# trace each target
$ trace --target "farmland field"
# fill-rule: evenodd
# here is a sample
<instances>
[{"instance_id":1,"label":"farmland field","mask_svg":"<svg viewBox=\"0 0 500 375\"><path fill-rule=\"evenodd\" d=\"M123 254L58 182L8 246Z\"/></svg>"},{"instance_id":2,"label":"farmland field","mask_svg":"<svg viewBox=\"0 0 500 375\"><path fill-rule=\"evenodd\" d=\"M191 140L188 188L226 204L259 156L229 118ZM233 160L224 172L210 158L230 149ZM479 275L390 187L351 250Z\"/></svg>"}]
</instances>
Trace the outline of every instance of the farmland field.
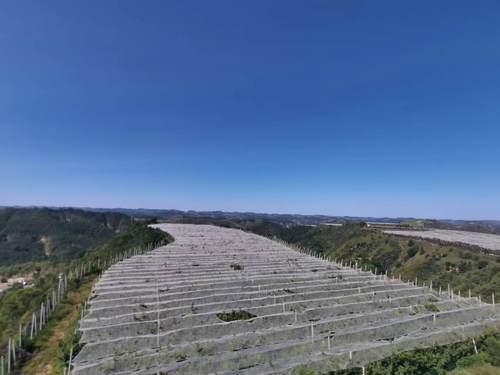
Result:
<instances>
[{"instance_id":1,"label":"farmland field","mask_svg":"<svg viewBox=\"0 0 500 375\"><path fill-rule=\"evenodd\" d=\"M436 239L448 242L456 243L457 242L480 247L486 249L500 251L500 235L473 232L437 229L433 229L429 230L414 231L410 230L386 230L384 233L428 239Z\"/></svg>"},{"instance_id":2,"label":"farmland field","mask_svg":"<svg viewBox=\"0 0 500 375\"><path fill-rule=\"evenodd\" d=\"M160 228L174 236L174 242L145 254L126 259L108 269L93 290L89 309L81 322L81 343L83 347L74 360L73 374L202 374L209 373L226 374L327 373L335 369L358 368L396 352L457 342L479 334L489 326L500 326L500 306L482 303L479 299L456 296L452 291L437 291L427 286L374 274L351 264L340 264L309 255L267 238L238 230L204 225L174 224L159 224Z\"/></svg>"}]
</instances>

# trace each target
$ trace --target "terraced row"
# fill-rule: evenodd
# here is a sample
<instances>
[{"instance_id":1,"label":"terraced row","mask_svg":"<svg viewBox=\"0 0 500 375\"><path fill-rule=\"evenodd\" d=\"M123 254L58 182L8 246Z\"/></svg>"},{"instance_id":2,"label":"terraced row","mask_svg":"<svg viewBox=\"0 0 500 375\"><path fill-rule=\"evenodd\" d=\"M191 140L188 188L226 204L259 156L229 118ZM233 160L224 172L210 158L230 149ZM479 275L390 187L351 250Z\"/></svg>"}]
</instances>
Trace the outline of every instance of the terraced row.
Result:
<instances>
[{"instance_id":1,"label":"terraced row","mask_svg":"<svg viewBox=\"0 0 500 375\"><path fill-rule=\"evenodd\" d=\"M293 250L277 242L255 235L232 229L198 225L164 224L159 226L173 235L175 242L145 255L135 256L114 266L105 273L94 289L88 313L81 322L83 348L74 360L74 374L142 374L163 373L174 374L243 373L247 374L292 373L305 365L319 374L336 369L361 366L398 350L454 342L476 334L487 325L500 325L500 310L497 306L480 304L475 300L454 297L383 276L346 267Z\"/></svg>"}]
</instances>

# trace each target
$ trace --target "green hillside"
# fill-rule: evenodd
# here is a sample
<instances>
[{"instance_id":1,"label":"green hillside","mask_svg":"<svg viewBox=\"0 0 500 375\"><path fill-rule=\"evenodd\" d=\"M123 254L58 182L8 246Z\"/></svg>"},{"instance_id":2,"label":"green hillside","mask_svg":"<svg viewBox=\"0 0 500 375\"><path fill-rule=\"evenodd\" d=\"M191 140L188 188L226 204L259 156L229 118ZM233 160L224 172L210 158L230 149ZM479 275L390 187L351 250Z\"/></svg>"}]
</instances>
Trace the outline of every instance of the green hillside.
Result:
<instances>
[{"instance_id":1,"label":"green hillside","mask_svg":"<svg viewBox=\"0 0 500 375\"><path fill-rule=\"evenodd\" d=\"M134 248L143 248L156 243L167 243L173 240L171 236L161 230L149 228L146 223L130 222L128 226L121 228L121 232L113 234L108 240L82 250L79 255L61 259L55 258L43 261L20 263L14 265L0 267L0 273L23 275L27 273L33 273L33 286L26 288L11 288L0 295L0 352L4 352L7 344L8 337L14 337L18 331L19 324L25 326L29 324L32 312L37 310L48 294L57 283L59 273L66 273L77 266L98 259L109 259L127 250ZM74 336L74 328L63 332L53 333L54 328L65 320L72 319L72 324L76 326L78 322L78 304L86 299L90 291L91 281L96 278L100 270L88 271L83 281L74 281L68 285L70 292L56 310L47 329L32 342L27 342L21 363L29 360L56 363L59 369L48 373L61 373L62 369L61 365L68 354L70 343L63 347L61 337L66 336L70 337ZM71 300L75 295L79 296L78 302ZM52 356L54 350L58 353L56 357ZM48 340L55 333L55 338Z\"/></svg>"},{"instance_id":2,"label":"green hillside","mask_svg":"<svg viewBox=\"0 0 500 375\"><path fill-rule=\"evenodd\" d=\"M112 237L116 233L123 231L131 222L131 218L126 215L118 213L102 213L90 212L74 209L22 208L1 208L0 213L0 265L5 265L22 262L44 260L72 256L80 256L86 249Z\"/></svg>"}]
</instances>

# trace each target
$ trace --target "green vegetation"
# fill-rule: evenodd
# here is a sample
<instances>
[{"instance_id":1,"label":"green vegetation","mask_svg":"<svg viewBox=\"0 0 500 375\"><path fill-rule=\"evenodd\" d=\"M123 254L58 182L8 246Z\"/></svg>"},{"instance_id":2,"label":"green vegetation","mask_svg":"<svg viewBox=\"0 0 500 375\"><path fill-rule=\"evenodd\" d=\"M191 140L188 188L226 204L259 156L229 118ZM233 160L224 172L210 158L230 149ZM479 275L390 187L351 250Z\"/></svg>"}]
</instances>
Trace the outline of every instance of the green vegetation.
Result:
<instances>
[{"instance_id":1,"label":"green vegetation","mask_svg":"<svg viewBox=\"0 0 500 375\"><path fill-rule=\"evenodd\" d=\"M433 303L428 303L423 306L429 311L432 312L438 312L440 311L438 307Z\"/></svg>"},{"instance_id":2,"label":"green vegetation","mask_svg":"<svg viewBox=\"0 0 500 375\"><path fill-rule=\"evenodd\" d=\"M115 234L124 231L132 220L129 216L118 213L99 213L73 209L23 208L1 208L0 213L0 265L8 265L21 262L36 261L80 256L89 248L110 238Z\"/></svg>"},{"instance_id":3,"label":"green vegetation","mask_svg":"<svg viewBox=\"0 0 500 375\"><path fill-rule=\"evenodd\" d=\"M324 246L324 253L332 259L341 259L348 262L356 262L363 267L380 272L387 272L396 277L400 275L406 280L413 280L417 277L420 282L426 282L428 286L431 280L435 288L447 289L448 285L456 292L460 290L465 296L470 288L473 295L481 295L485 301L491 301L492 292L500 296L500 257L496 255L491 255L466 246L454 245L443 245L432 241L407 239L389 235L375 231L359 230L347 227L326 230L322 233L312 234L312 237L324 238L330 236L336 237L335 231L344 232L349 232L353 235L338 246Z\"/></svg>"},{"instance_id":4,"label":"green vegetation","mask_svg":"<svg viewBox=\"0 0 500 375\"><path fill-rule=\"evenodd\" d=\"M80 287L74 291L69 292L62 301L56 308L47 326L35 340L27 346L27 351L25 354L25 364L22 369L22 373L26 375L49 374L61 374L69 358L72 348L74 356L79 350L79 335L77 330L82 306L83 302L89 297L95 276L93 275L83 280Z\"/></svg>"},{"instance_id":5,"label":"green vegetation","mask_svg":"<svg viewBox=\"0 0 500 375\"><path fill-rule=\"evenodd\" d=\"M217 313L217 317L222 320L226 322L228 322L238 320L248 320L256 317L256 315L250 313L244 310L234 310L228 313L221 312L223 313Z\"/></svg>"},{"instance_id":6,"label":"green vegetation","mask_svg":"<svg viewBox=\"0 0 500 375\"><path fill-rule=\"evenodd\" d=\"M477 355L475 352L472 340L445 346L436 347L425 349L419 349L396 354L379 361L372 363L366 367L367 374L380 375L413 375L418 374L441 375L449 373L455 375L478 374L500 374L500 331L496 330L491 330L476 339ZM361 369L354 369L335 372L333 374L344 375L348 375L361 374Z\"/></svg>"},{"instance_id":7,"label":"green vegetation","mask_svg":"<svg viewBox=\"0 0 500 375\"><path fill-rule=\"evenodd\" d=\"M423 220L409 220L411 221L407 221L403 222L404 224L409 226L412 230L420 230L424 229L425 225Z\"/></svg>"},{"instance_id":8,"label":"green vegetation","mask_svg":"<svg viewBox=\"0 0 500 375\"><path fill-rule=\"evenodd\" d=\"M18 274L25 275L30 273L33 277L33 286L26 288L12 288L0 295L0 350L5 349L8 338L17 335L20 323L24 327L30 323L32 312L37 310L42 302L56 285L60 273L66 274L83 264L98 264L97 260L113 259L129 249L138 248L144 248L148 245L155 243L164 243L173 241L171 236L161 230L149 228L146 223L129 222L128 226L122 229L108 240L83 251L78 251L74 257L61 259L55 258L45 261L31 262L2 267L1 272L5 274ZM37 336L33 343L26 343L26 358L31 357L45 350L51 334L51 330L69 316L78 302L70 302L71 294L57 307L48 324L41 335ZM87 268L87 279L70 281L67 288L71 292L80 291L85 294L81 289L86 280L93 279L102 270L103 262L100 267Z\"/></svg>"}]
</instances>

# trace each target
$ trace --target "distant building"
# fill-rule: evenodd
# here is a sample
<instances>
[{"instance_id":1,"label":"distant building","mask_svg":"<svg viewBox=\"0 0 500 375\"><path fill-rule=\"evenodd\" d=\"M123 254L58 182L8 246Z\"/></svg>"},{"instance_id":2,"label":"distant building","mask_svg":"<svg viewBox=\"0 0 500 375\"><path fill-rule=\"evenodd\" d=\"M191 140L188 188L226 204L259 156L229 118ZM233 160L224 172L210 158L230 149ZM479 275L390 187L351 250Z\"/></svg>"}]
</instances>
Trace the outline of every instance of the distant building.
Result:
<instances>
[{"instance_id":1,"label":"distant building","mask_svg":"<svg viewBox=\"0 0 500 375\"><path fill-rule=\"evenodd\" d=\"M19 285L23 286L23 287L27 285L25 278L19 277L17 278L10 278L7 280L7 284L10 288L11 287L15 285Z\"/></svg>"}]
</instances>

